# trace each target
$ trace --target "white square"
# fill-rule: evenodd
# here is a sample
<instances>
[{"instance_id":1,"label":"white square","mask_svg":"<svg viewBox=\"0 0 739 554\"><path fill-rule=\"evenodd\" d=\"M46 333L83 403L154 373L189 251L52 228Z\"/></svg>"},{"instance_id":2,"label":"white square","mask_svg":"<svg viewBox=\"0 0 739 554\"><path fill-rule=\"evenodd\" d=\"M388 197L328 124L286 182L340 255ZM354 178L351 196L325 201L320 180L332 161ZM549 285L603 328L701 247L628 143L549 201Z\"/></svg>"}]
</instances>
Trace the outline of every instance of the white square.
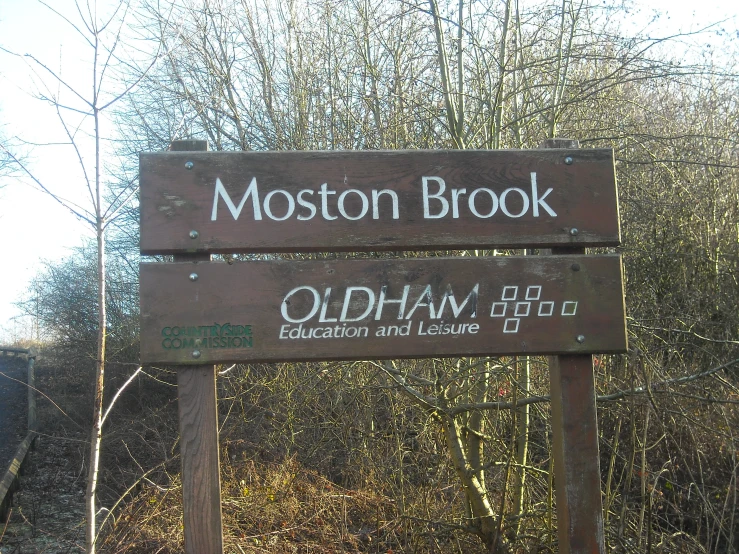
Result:
<instances>
[{"instance_id":1,"label":"white square","mask_svg":"<svg viewBox=\"0 0 739 554\"><path fill-rule=\"evenodd\" d=\"M529 316L531 304L530 302L517 302L515 306L515 310L514 315L517 317L522 317Z\"/></svg>"},{"instance_id":2,"label":"white square","mask_svg":"<svg viewBox=\"0 0 739 554\"><path fill-rule=\"evenodd\" d=\"M578 301L565 301L563 303L561 315L564 316L572 316L576 315L577 309Z\"/></svg>"},{"instance_id":3,"label":"white square","mask_svg":"<svg viewBox=\"0 0 739 554\"><path fill-rule=\"evenodd\" d=\"M517 298L518 286L504 286L503 292L501 300L508 301L515 301Z\"/></svg>"},{"instance_id":4,"label":"white square","mask_svg":"<svg viewBox=\"0 0 739 554\"><path fill-rule=\"evenodd\" d=\"M538 316L547 317L553 315L554 307L555 302L551 301L544 301L540 302L538 310Z\"/></svg>"},{"instance_id":5,"label":"white square","mask_svg":"<svg viewBox=\"0 0 739 554\"><path fill-rule=\"evenodd\" d=\"M541 295L541 291L542 287L540 286L529 286L526 291L525 300L539 300Z\"/></svg>"},{"instance_id":6,"label":"white square","mask_svg":"<svg viewBox=\"0 0 739 554\"><path fill-rule=\"evenodd\" d=\"M492 308L490 316L493 317L504 317L506 313L507 309L507 302L495 302L492 304Z\"/></svg>"},{"instance_id":7,"label":"white square","mask_svg":"<svg viewBox=\"0 0 739 554\"><path fill-rule=\"evenodd\" d=\"M520 319L516 318L510 318L505 320L503 332L506 333L517 333L519 327Z\"/></svg>"}]
</instances>

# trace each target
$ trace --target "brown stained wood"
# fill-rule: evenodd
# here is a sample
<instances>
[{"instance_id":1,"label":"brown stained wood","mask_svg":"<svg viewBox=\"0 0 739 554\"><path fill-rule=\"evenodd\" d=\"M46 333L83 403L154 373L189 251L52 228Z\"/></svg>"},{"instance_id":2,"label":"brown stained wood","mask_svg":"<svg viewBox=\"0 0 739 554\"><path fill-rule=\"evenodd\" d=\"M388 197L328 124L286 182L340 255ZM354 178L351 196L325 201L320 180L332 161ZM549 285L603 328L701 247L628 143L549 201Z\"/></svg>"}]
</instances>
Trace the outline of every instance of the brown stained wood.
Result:
<instances>
[{"instance_id":1,"label":"brown stained wood","mask_svg":"<svg viewBox=\"0 0 739 554\"><path fill-rule=\"evenodd\" d=\"M170 145L169 151L189 152L198 151L208 151L208 142L203 140L189 139L179 140L173 141Z\"/></svg>"},{"instance_id":2,"label":"brown stained wood","mask_svg":"<svg viewBox=\"0 0 739 554\"><path fill-rule=\"evenodd\" d=\"M178 403L179 409L184 519L185 551L189 554L222 554L223 550L218 428L217 420L216 378L213 365L177 368L178 382Z\"/></svg>"},{"instance_id":3,"label":"brown stained wood","mask_svg":"<svg viewBox=\"0 0 739 554\"><path fill-rule=\"evenodd\" d=\"M211 365L197 365L189 367L177 367L180 444L182 467L181 475L183 490L183 517L185 541L185 553L190 554L222 554L223 548L218 426L217 398L215 366ZM209 262L211 256L207 253L175 254L174 261L188 267L195 267L196 262ZM174 151L198 150L207 151L207 141L184 140L172 142L170 149Z\"/></svg>"},{"instance_id":4,"label":"brown stained wood","mask_svg":"<svg viewBox=\"0 0 739 554\"><path fill-rule=\"evenodd\" d=\"M563 554L605 554L605 549L600 474L597 417L592 359L590 355L565 355L550 358L551 399L556 498L559 551Z\"/></svg>"},{"instance_id":5,"label":"brown stained wood","mask_svg":"<svg viewBox=\"0 0 739 554\"><path fill-rule=\"evenodd\" d=\"M621 262L619 256L479 257L309 261L281 260L226 263L141 264L141 363L182 363L394 358L462 355L621 352L626 348Z\"/></svg>"},{"instance_id":6,"label":"brown stained wood","mask_svg":"<svg viewBox=\"0 0 739 554\"><path fill-rule=\"evenodd\" d=\"M597 415L592 355L576 355L551 356L549 360L550 376L553 448L559 552L563 554L605 554L605 546L600 474ZM571 245L552 249L553 255L572 255L575 260L587 258L585 248ZM566 139L549 139L542 144L542 148L578 148L577 142Z\"/></svg>"},{"instance_id":7,"label":"brown stained wood","mask_svg":"<svg viewBox=\"0 0 739 554\"><path fill-rule=\"evenodd\" d=\"M141 251L145 254L209 251L215 253L327 251L436 250L471 248L580 245L617 246L620 238L613 152L609 149L461 151L200 152L173 151L140 155L141 203Z\"/></svg>"}]
</instances>

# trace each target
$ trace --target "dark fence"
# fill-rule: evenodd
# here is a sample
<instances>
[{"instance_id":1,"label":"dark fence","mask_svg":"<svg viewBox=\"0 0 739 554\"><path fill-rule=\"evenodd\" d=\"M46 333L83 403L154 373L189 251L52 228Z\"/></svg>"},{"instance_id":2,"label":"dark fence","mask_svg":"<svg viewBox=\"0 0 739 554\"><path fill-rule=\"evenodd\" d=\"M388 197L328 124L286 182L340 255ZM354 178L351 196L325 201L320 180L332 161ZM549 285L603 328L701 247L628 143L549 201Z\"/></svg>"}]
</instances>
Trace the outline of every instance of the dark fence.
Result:
<instances>
[{"instance_id":1,"label":"dark fence","mask_svg":"<svg viewBox=\"0 0 739 554\"><path fill-rule=\"evenodd\" d=\"M34 351L26 349L0 346L0 356L14 356L19 357L24 356L27 360L28 420L28 432L18 448L0 483L0 521L7 521L14 491L18 489L19 484L18 477L22 470L28 451L32 448L36 435L36 402L35 373L34 366L36 355Z\"/></svg>"}]
</instances>

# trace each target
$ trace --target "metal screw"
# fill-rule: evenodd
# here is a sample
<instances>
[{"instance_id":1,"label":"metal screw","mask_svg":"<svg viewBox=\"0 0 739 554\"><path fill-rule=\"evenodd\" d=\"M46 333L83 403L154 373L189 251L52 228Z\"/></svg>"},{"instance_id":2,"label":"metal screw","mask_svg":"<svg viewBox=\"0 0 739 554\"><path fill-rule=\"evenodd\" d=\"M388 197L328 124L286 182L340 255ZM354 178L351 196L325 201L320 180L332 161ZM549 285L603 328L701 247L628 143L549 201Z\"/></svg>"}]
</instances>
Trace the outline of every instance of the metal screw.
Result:
<instances>
[{"instance_id":1,"label":"metal screw","mask_svg":"<svg viewBox=\"0 0 739 554\"><path fill-rule=\"evenodd\" d=\"M573 158L569 156L565 157L564 161L566 165L572 165L573 161Z\"/></svg>"},{"instance_id":2,"label":"metal screw","mask_svg":"<svg viewBox=\"0 0 739 554\"><path fill-rule=\"evenodd\" d=\"M199 235L198 231L194 230L191 230L189 233L189 237L192 239L196 239L200 236Z\"/></svg>"},{"instance_id":3,"label":"metal screw","mask_svg":"<svg viewBox=\"0 0 739 554\"><path fill-rule=\"evenodd\" d=\"M198 275L197 273L192 273L189 275L189 279L193 282L197 281L199 276Z\"/></svg>"},{"instance_id":4,"label":"metal screw","mask_svg":"<svg viewBox=\"0 0 739 554\"><path fill-rule=\"evenodd\" d=\"M185 168L188 170L190 170L194 167L194 163L191 161L187 161L185 164Z\"/></svg>"},{"instance_id":5,"label":"metal screw","mask_svg":"<svg viewBox=\"0 0 739 554\"><path fill-rule=\"evenodd\" d=\"M571 230L570 228L570 235L573 236L577 236L579 232L580 231L576 228L572 228Z\"/></svg>"},{"instance_id":6,"label":"metal screw","mask_svg":"<svg viewBox=\"0 0 739 554\"><path fill-rule=\"evenodd\" d=\"M574 263L573 265L572 263L571 269L576 272L579 271L580 271L581 268L579 264L578 263Z\"/></svg>"},{"instance_id":7,"label":"metal screw","mask_svg":"<svg viewBox=\"0 0 739 554\"><path fill-rule=\"evenodd\" d=\"M581 344L585 342L585 338L586 339L584 335L579 335L576 337L576 341Z\"/></svg>"},{"instance_id":8,"label":"metal screw","mask_svg":"<svg viewBox=\"0 0 739 554\"><path fill-rule=\"evenodd\" d=\"M198 350L194 350L192 353L192 357L196 359L200 357L201 356L201 352Z\"/></svg>"}]
</instances>

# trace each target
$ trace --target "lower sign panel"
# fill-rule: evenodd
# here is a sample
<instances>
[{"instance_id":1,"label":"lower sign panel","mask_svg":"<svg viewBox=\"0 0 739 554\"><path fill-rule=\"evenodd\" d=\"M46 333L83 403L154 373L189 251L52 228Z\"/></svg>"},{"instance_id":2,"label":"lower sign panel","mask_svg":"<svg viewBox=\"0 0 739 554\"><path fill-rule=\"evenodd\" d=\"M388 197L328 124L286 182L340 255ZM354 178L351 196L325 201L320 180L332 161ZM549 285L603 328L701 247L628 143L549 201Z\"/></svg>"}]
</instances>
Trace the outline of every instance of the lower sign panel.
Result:
<instances>
[{"instance_id":1,"label":"lower sign panel","mask_svg":"<svg viewBox=\"0 0 739 554\"><path fill-rule=\"evenodd\" d=\"M619 256L534 256L528 257L443 258L358 260L283 260L224 263L213 262L141 264L141 363L195 364L229 362L335 360L524 354L602 353L625 352L627 345L621 263Z\"/></svg>"}]
</instances>

